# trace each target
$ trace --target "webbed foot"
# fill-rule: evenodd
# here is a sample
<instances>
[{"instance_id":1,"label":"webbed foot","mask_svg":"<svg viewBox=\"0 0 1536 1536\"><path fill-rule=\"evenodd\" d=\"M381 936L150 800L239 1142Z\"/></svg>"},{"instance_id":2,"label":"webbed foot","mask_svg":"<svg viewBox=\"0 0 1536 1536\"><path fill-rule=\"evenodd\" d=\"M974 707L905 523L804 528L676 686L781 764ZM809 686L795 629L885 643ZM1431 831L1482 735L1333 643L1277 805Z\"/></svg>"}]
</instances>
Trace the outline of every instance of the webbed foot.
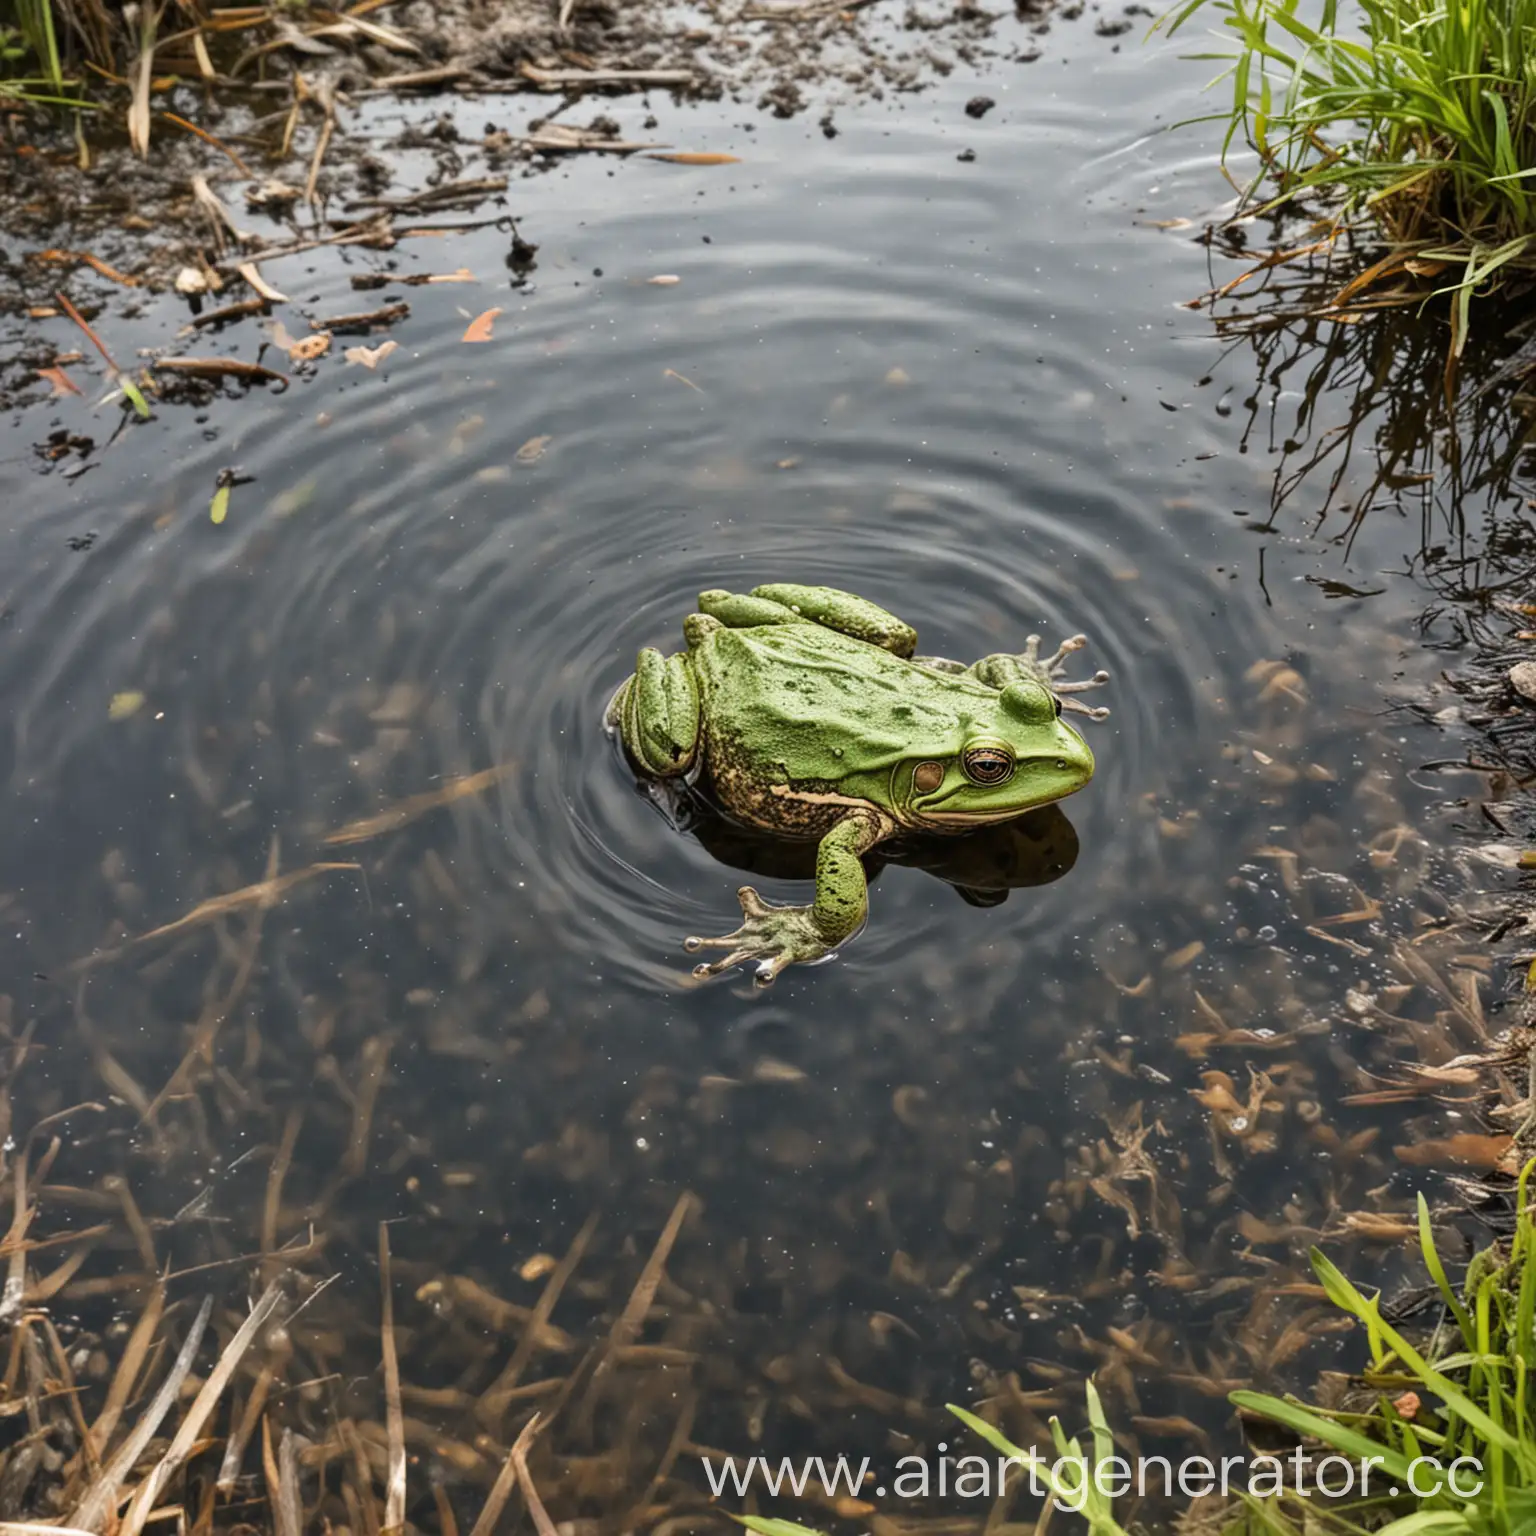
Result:
<instances>
[{"instance_id":1,"label":"webbed foot","mask_svg":"<svg viewBox=\"0 0 1536 1536\"><path fill-rule=\"evenodd\" d=\"M761 988L771 985L781 971L793 963L811 963L828 957L833 951L815 918L813 906L777 906L766 903L752 886L742 886L737 893L745 920L739 928L726 936L707 938L688 936L683 947L692 954L702 949L724 949L729 952L716 961L699 963L692 975L701 978L716 976L737 965L756 961L754 985Z\"/></svg>"},{"instance_id":2,"label":"webbed foot","mask_svg":"<svg viewBox=\"0 0 1536 1536\"><path fill-rule=\"evenodd\" d=\"M1087 680L1063 681L1068 658L1088 645L1087 637L1080 634L1064 640L1052 654L1042 658L1039 653L1041 642L1039 635L1027 636L1023 652L1015 655L1005 653L989 656L974 664L972 671L977 677L993 686L1004 687L1023 676L1039 683L1057 698L1063 710L1085 715L1092 719L1102 720L1111 713L1107 707L1085 705L1072 696L1104 685L1110 681L1110 674L1102 668Z\"/></svg>"}]
</instances>

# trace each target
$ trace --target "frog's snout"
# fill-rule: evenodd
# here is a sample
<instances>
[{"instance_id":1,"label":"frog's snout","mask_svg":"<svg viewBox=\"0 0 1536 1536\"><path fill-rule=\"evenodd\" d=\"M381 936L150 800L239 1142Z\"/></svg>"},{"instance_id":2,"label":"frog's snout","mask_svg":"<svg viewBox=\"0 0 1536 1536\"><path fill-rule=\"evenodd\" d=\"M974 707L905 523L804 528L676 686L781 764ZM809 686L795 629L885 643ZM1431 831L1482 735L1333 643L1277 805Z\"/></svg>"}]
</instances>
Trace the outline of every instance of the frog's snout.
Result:
<instances>
[{"instance_id":1,"label":"frog's snout","mask_svg":"<svg viewBox=\"0 0 1536 1536\"><path fill-rule=\"evenodd\" d=\"M1056 765L1059 771L1075 779L1081 787L1093 777L1096 765L1094 754L1084 738L1075 730L1060 722L1057 728L1057 755Z\"/></svg>"}]
</instances>

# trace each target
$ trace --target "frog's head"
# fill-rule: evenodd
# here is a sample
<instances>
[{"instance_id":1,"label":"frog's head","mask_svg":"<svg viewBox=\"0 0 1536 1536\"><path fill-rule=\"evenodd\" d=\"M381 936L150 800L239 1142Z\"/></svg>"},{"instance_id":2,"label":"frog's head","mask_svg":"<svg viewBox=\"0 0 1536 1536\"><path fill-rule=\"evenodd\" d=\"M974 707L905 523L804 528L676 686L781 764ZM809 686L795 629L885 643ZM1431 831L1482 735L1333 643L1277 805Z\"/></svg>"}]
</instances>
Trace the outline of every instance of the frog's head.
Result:
<instances>
[{"instance_id":1,"label":"frog's head","mask_svg":"<svg viewBox=\"0 0 1536 1536\"><path fill-rule=\"evenodd\" d=\"M1032 808L1060 800L1088 784L1096 764L1085 740L1061 718L1061 703L1047 688L1032 681L1016 681L1003 690L993 711L970 719L945 754L909 757L896 767L893 788L898 815L909 825L949 831L1010 819Z\"/></svg>"}]
</instances>

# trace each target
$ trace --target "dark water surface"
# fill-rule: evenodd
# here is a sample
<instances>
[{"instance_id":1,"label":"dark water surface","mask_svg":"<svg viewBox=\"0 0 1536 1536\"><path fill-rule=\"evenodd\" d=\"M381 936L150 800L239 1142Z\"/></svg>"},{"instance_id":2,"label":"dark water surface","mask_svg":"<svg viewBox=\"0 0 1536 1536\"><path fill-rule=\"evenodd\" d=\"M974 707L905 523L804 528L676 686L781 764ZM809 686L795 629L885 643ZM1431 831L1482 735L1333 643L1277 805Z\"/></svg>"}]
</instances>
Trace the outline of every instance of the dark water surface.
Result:
<instances>
[{"instance_id":1,"label":"dark water surface","mask_svg":"<svg viewBox=\"0 0 1536 1536\"><path fill-rule=\"evenodd\" d=\"M307 1270L345 1276L311 1362L346 1379L305 1399L322 1420L348 1392L376 1417L371 1324L373 1222L387 1217L419 1328L406 1379L476 1395L503 1363L471 1315L432 1317L409 1292L457 1274L524 1305L590 1212L601 1212L588 1259L554 1316L580 1340L608 1327L681 1191L697 1195L647 1338L686 1343L702 1445L847 1450L933 1444L944 1399L1060 1387L1065 1412L1097 1366L1118 1421L1166 1450L1181 1415L1228 1435L1221 1386L1300 1367L1269 1284L1298 1276L1308 1234L1409 1189L1390 1158L1410 1111L1342 1106L1400 1041L1360 998L1412 980L1393 953L1464 884L1441 806L1474 785L1409 770L1453 751L1390 701L1419 696L1440 661L1418 644L1420 521L1373 513L1345 543L1310 491L1270 521L1269 444L1243 445L1256 365L1180 304L1211 285L1201 245L1152 221L1207 215L1222 187L1204 134L1162 135L1206 70L1129 37L1119 53L1082 23L1058 29L1044 58L984 78L999 105L979 123L961 112L976 78L838 113L839 137L724 103L665 115L673 143L741 155L723 168L585 159L513 186L508 203L539 254L527 288L511 286L505 230L273 263L267 274L308 315L370 307L350 273L470 268L478 283L411 288L398 351L373 373L332 357L288 391L159 410L75 481L38 473L30 448L53 422L105 439L117 410L74 401L16 417L0 439L0 944L15 1033L34 1018L44 1050L23 1080L31 1118L95 1098L65 1156L76 1189L122 1171L182 1264L252 1251L282 1126L302 1110L275 1240L332 1233ZM1082 631L1113 676L1094 781L1043 834L1071 870L983 910L918 868L879 874L868 929L830 966L789 972L771 992L690 982L682 936L734 927L736 872L653 814L601 734L601 708L643 644L675 648L696 592L774 580L821 582L860 591L917 625L923 650L964 658ZM79 971L70 964L260 879L353 858L285 895L255 929L252 906ZM500 764L497 783L353 845L321 841L343 824ZM571 1497L589 1513L641 1495L654 1467L638 1453L614 1490ZM146 1124L140 1116L195 1037L213 1041ZM250 474L215 527L207 503L226 466ZM1422 985L1384 1007L1428 1022L1442 1005ZM466 315L502 306L490 345L462 344ZM142 1267L130 1245L93 1257L86 1276ZM459 111L464 133L515 114L498 100ZM465 1443L473 1436L442 1403L410 1410ZM181 315L162 298L138 321L147 344ZM666 1445L676 1411L653 1405L643 1433ZM252 328L201 345L254 357ZM770 900L806 900L806 884L763 879Z\"/></svg>"}]
</instances>

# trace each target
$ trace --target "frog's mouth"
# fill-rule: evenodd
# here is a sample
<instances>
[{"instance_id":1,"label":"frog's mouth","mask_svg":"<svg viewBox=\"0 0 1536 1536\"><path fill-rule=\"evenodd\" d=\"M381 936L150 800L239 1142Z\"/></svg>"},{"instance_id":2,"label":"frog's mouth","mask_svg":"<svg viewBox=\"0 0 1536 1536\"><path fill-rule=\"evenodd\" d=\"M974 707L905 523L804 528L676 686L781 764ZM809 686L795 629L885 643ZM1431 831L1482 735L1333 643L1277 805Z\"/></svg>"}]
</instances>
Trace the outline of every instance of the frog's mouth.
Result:
<instances>
[{"instance_id":1,"label":"frog's mouth","mask_svg":"<svg viewBox=\"0 0 1536 1536\"><path fill-rule=\"evenodd\" d=\"M907 800L908 821L917 827L940 831L968 830L985 824L1005 822L1069 796L1089 783L1093 772L1093 759L1084 745L1078 753L1063 752L1059 758L1021 762L1008 781L995 787L985 787L947 775L947 782L928 794L916 793Z\"/></svg>"}]
</instances>

